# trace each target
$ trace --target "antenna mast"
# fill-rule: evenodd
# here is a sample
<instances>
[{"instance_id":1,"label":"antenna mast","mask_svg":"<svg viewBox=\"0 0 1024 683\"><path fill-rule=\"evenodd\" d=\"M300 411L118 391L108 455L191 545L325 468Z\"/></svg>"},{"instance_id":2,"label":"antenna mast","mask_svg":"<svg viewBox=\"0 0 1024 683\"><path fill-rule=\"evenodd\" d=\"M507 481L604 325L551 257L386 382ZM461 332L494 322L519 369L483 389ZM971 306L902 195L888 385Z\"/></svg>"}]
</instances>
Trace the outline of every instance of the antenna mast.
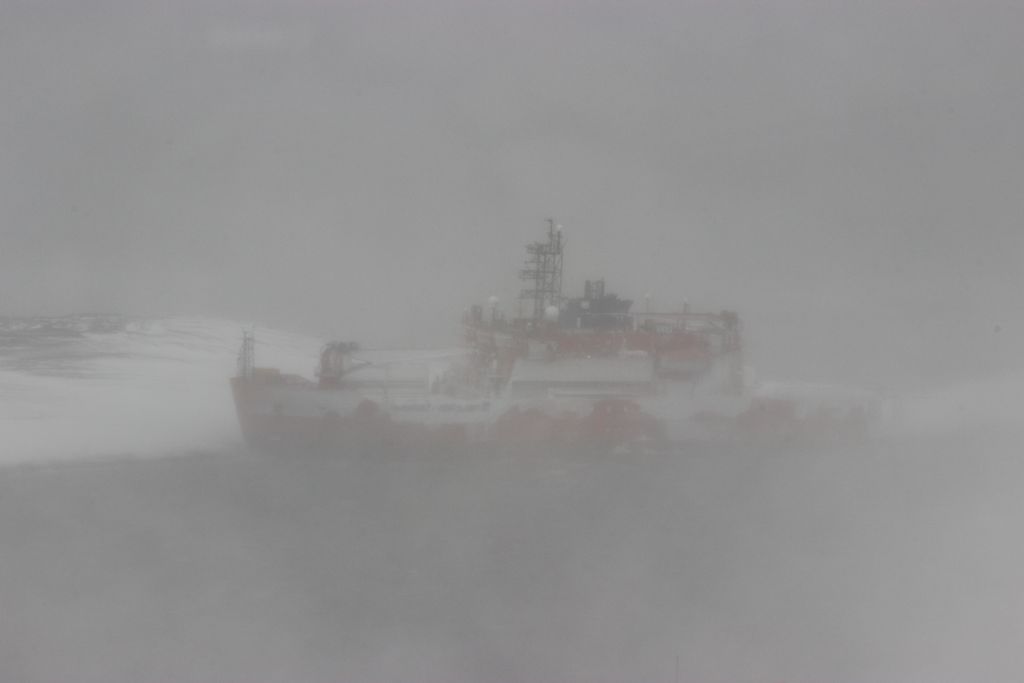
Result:
<instances>
[{"instance_id":1,"label":"antenna mast","mask_svg":"<svg viewBox=\"0 0 1024 683\"><path fill-rule=\"evenodd\" d=\"M556 225L554 219L548 219L548 233L546 242L534 242L527 246L527 257L519 278L525 283L529 283L530 287L523 289L520 294L520 300L532 300L533 304L532 319L536 322L543 320L547 306L562 304L562 294L563 239L560 225Z\"/></svg>"},{"instance_id":2,"label":"antenna mast","mask_svg":"<svg viewBox=\"0 0 1024 683\"><path fill-rule=\"evenodd\" d=\"M255 344L254 331L248 330L243 330L243 339L237 360L237 367L238 377L246 379L251 379L253 375L255 354L254 351Z\"/></svg>"}]
</instances>

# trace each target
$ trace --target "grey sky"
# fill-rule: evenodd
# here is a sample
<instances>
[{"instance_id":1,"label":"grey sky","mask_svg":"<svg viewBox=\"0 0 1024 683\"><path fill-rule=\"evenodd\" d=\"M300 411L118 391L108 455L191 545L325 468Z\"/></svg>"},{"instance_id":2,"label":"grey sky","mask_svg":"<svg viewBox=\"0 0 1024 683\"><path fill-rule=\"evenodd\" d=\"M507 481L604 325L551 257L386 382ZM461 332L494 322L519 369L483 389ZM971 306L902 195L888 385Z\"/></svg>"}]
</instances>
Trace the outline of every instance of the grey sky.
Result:
<instances>
[{"instance_id":1,"label":"grey sky","mask_svg":"<svg viewBox=\"0 0 1024 683\"><path fill-rule=\"evenodd\" d=\"M0 313L59 313L89 309L229 315L382 343L445 339L463 307L494 292L507 299L514 294L521 244L536 237L548 215L558 216L569 236L568 282L605 274L612 289L635 296L651 290L657 302L738 308L748 321L753 350L775 370L824 374L844 357L847 372L873 380L898 370L916 378L942 372L997 370L1015 361L1022 340L1024 113L1024 7L992 2L555 3L534 1L501 3L139 2L5 2L0 9Z\"/></svg>"}]
</instances>

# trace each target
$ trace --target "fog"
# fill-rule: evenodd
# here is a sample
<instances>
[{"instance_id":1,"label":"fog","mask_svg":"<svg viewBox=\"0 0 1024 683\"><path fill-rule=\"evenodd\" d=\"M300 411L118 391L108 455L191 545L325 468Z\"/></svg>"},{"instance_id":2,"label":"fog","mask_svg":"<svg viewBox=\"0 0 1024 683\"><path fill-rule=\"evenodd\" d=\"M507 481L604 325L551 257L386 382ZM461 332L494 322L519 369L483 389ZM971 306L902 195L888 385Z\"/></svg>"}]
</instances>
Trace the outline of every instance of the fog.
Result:
<instances>
[{"instance_id":1,"label":"fog","mask_svg":"<svg viewBox=\"0 0 1024 683\"><path fill-rule=\"evenodd\" d=\"M566 226L572 245L566 269L570 282L603 275L622 292L652 292L658 301L736 308L757 328L757 347L767 360L816 376L840 366L877 381L897 372L917 381L938 373L995 372L1014 359L1021 342L1021 198L1014 183L1021 161L1018 8L998 3L777 3L765 8L739 3L594 3L420 4L246 3L11 3L2 9L3 116L1 310L19 315L87 310L224 314L381 343L451 336L450 313L494 293L510 301L522 247L552 214Z\"/></svg>"},{"instance_id":2,"label":"fog","mask_svg":"<svg viewBox=\"0 0 1024 683\"><path fill-rule=\"evenodd\" d=\"M1024 8L998 2L513 2L125 1L9 0L0 5L0 636L0 678L14 680L822 681L1019 680L1024 670L1015 648L1024 615L1015 585L1024 413L1024 229L1024 135ZM745 323L745 361L760 378L867 386L895 399L899 421L870 444L757 449L711 446L624 458L541 452L367 452L335 460L244 448L227 383L241 331L256 326L260 361L310 376L322 340L343 338L371 347L428 348L457 343L462 312L494 295L514 314L524 244L540 238L550 216L564 226L566 294L579 295L584 280L603 277L614 292L664 308L736 309ZM105 313L111 329L92 329L90 313Z\"/></svg>"}]
</instances>

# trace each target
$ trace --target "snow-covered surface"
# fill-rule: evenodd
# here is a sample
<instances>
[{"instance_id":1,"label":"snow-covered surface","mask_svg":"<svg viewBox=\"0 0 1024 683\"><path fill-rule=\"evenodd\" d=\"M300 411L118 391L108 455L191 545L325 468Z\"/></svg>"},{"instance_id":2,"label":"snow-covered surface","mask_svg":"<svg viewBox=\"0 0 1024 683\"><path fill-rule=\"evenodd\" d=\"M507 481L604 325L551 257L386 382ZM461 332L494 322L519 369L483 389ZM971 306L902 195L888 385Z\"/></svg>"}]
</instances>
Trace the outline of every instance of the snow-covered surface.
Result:
<instances>
[{"instance_id":1,"label":"snow-covered surface","mask_svg":"<svg viewBox=\"0 0 1024 683\"><path fill-rule=\"evenodd\" d=\"M426 387L430 378L441 375L459 361L469 361L470 354L466 349L451 348L426 351L416 350L367 350L357 351L353 356L358 366L350 376L352 381L365 384L414 382L421 383Z\"/></svg>"},{"instance_id":2,"label":"snow-covered surface","mask_svg":"<svg viewBox=\"0 0 1024 683\"><path fill-rule=\"evenodd\" d=\"M227 379L234 373L243 324L231 321L195 318L135 319L107 316L77 316L60 318L0 319L0 464L127 455L149 457L231 447L241 442ZM310 377L321 341L315 338L257 327L257 362Z\"/></svg>"},{"instance_id":3,"label":"snow-covered surface","mask_svg":"<svg viewBox=\"0 0 1024 683\"><path fill-rule=\"evenodd\" d=\"M228 320L193 318L142 319L111 316L79 316L58 318L0 318L0 464L117 456L153 457L240 446L240 437L228 380L235 370L243 323ZM929 436L977 430L1024 430L1024 373L1009 374L896 398L892 432L908 436ZM311 336L257 327L256 364L312 378L322 340ZM451 358L451 349L434 352L360 352L359 357L389 366L391 358L413 356L432 363Z\"/></svg>"},{"instance_id":4,"label":"snow-covered surface","mask_svg":"<svg viewBox=\"0 0 1024 683\"><path fill-rule=\"evenodd\" d=\"M518 361L514 367L509 381L510 385L537 383L548 385L567 385L605 383L650 383L653 379L653 365L649 358L620 357L611 359L603 358L569 358L552 361Z\"/></svg>"}]
</instances>

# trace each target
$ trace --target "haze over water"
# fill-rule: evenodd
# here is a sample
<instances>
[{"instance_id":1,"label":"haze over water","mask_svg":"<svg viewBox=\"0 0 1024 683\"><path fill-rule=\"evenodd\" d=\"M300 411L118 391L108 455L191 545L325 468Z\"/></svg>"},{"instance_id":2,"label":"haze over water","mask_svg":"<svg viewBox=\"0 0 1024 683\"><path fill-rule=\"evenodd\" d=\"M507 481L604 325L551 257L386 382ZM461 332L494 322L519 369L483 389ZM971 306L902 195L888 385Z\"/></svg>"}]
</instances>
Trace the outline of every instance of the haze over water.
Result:
<instances>
[{"instance_id":1,"label":"haze over water","mask_svg":"<svg viewBox=\"0 0 1024 683\"><path fill-rule=\"evenodd\" d=\"M673 680L677 656L682 680L741 681L784 680L1015 680L1020 602L1015 589L1019 552L1011 540L1020 512L1020 428L992 407L1012 405L1014 385L957 387L911 400L902 432L859 446L781 449L689 445L667 453L571 454L545 448L427 455L392 451L344 453L325 459L286 451L258 454L242 450L224 376L232 370L238 324L197 318L139 319L100 317L7 321L1 360L7 467L0 472L0 608L0 674L13 680L344 680L509 681ZM314 339L264 329L257 349L270 362L300 372L318 346Z\"/></svg>"},{"instance_id":2,"label":"haze over water","mask_svg":"<svg viewBox=\"0 0 1024 683\"><path fill-rule=\"evenodd\" d=\"M383 3L11 0L0 8L0 343L0 679L16 681L901 681L1021 680L1018 521L1023 515L1024 275L1022 8L997 2L737 3ZM605 276L611 291L664 308L736 309L745 323L746 359L760 378L874 386L899 400L898 422L868 444L790 448L681 447L666 453L573 454L545 449L438 453L358 452L325 459L243 449L228 385L242 329L256 323L258 362L310 376L322 340L344 338L371 347L438 347L456 342L461 311L494 295L514 314L523 244L539 238L550 215L566 227L566 294L577 296L584 280Z\"/></svg>"}]
</instances>

